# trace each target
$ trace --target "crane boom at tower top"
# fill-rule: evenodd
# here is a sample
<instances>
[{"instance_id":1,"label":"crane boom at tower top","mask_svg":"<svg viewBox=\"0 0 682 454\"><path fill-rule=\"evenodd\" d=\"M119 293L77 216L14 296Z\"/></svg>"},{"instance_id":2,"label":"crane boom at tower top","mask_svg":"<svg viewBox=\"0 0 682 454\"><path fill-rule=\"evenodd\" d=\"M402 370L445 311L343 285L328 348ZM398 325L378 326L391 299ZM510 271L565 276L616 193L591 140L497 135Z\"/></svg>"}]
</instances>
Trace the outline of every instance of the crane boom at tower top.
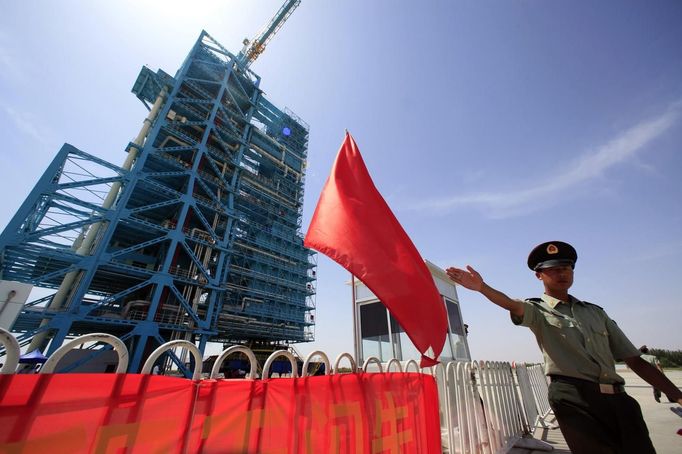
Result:
<instances>
[{"instance_id":1,"label":"crane boom at tower top","mask_svg":"<svg viewBox=\"0 0 682 454\"><path fill-rule=\"evenodd\" d=\"M263 53L267 45L302 1L300 0L286 0L274 17L271 20L252 41L245 39L243 48L237 58L239 63L247 67L256 60L261 53Z\"/></svg>"}]
</instances>

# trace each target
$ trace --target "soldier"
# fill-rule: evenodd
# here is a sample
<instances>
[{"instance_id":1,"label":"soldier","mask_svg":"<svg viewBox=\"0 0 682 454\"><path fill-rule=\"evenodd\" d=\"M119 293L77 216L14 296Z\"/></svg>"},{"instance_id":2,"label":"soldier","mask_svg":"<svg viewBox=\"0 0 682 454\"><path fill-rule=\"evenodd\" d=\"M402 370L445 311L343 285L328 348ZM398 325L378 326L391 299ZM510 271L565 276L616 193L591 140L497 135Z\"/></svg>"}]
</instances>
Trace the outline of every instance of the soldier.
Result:
<instances>
[{"instance_id":1,"label":"soldier","mask_svg":"<svg viewBox=\"0 0 682 454\"><path fill-rule=\"evenodd\" d=\"M495 304L509 311L514 324L526 326L534 333L545 360L545 373L550 377L549 402L569 447L574 454L613 453L655 453L638 403L624 391L624 380L615 372L615 360L624 360L631 369L651 385L667 394L670 399L682 405L682 392L658 370L640 357L641 352L635 347L602 308L569 295L568 291L573 283L573 272L577 257L575 248L558 240L537 245L530 253L527 264L544 286L543 298L532 298L524 301L511 298L486 284L480 274L468 265L467 270L451 267L446 270L451 279L468 289L479 292Z\"/></svg>"}]
</instances>

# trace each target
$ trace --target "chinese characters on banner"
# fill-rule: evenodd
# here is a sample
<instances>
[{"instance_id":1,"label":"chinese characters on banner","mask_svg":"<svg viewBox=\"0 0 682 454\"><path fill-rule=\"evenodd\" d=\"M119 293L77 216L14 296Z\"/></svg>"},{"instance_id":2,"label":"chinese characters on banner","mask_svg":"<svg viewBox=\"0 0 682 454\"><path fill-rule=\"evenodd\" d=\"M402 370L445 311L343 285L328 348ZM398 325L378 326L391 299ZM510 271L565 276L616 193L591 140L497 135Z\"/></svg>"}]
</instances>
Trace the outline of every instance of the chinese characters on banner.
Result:
<instances>
[{"instance_id":1,"label":"chinese characters on banner","mask_svg":"<svg viewBox=\"0 0 682 454\"><path fill-rule=\"evenodd\" d=\"M317 377L258 380L211 380L197 381L154 375L84 374L0 375L0 453L123 453L208 453L437 453L441 453L437 389L433 377L415 373L378 373L374 374L343 374Z\"/></svg>"}]
</instances>

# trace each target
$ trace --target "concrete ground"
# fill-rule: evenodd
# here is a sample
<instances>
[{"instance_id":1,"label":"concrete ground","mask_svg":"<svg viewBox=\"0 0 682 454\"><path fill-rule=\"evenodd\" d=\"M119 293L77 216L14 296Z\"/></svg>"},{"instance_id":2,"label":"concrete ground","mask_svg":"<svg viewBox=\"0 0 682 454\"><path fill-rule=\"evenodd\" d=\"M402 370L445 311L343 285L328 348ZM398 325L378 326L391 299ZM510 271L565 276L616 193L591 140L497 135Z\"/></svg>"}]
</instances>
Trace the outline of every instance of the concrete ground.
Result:
<instances>
[{"instance_id":1,"label":"concrete ground","mask_svg":"<svg viewBox=\"0 0 682 454\"><path fill-rule=\"evenodd\" d=\"M659 404L654 400L652 387L638 377L635 373L628 370L618 370L618 373L626 380L626 392L636 399L640 405L649 430L650 436L658 454L677 454L682 453L682 436L676 433L682 426L682 418L673 412L671 408L680 408L678 404L668 402L664 395ZM535 438L545 441L554 447L554 454L569 454L570 452L558 428L549 430L538 428L535 433ZM680 388L682 388L682 369L672 371L666 371L666 375ZM532 454L538 454L544 451L513 450L516 452L524 452Z\"/></svg>"}]
</instances>

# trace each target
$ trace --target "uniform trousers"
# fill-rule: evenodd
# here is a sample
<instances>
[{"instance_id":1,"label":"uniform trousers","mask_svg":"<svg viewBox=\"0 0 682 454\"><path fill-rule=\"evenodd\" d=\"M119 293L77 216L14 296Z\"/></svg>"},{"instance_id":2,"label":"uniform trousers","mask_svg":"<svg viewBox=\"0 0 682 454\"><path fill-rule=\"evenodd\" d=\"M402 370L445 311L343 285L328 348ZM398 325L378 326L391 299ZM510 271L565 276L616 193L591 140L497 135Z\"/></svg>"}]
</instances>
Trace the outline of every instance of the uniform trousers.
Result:
<instances>
[{"instance_id":1,"label":"uniform trousers","mask_svg":"<svg viewBox=\"0 0 682 454\"><path fill-rule=\"evenodd\" d=\"M576 379L563 380L559 377L552 377L548 392L549 401L562 433L570 449L573 454L644 454L655 453L640 407L636 400L624 392L609 394L602 394L597 383Z\"/></svg>"}]
</instances>

